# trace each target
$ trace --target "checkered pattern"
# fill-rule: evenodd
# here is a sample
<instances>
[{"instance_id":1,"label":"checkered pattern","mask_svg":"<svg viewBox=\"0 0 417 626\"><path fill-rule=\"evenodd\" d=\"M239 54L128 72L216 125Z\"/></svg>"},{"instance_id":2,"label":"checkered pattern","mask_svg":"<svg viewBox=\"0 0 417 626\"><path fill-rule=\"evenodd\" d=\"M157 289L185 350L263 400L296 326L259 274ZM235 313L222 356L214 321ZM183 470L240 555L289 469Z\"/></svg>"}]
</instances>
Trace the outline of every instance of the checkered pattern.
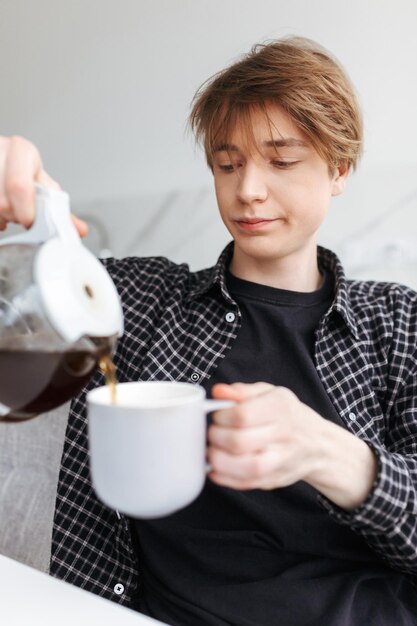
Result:
<instances>
[{"instance_id":1,"label":"checkered pattern","mask_svg":"<svg viewBox=\"0 0 417 626\"><path fill-rule=\"evenodd\" d=\"M417 573L417 294L405 287L387 283L347 281L340 263L333 253L319 247L319 262L335 275L336 298L316 330L316 367L326 390L347 428L372 446L379 459L379 473L368 499L354 512L345 512L320 495L319 500L333 518L360 533L373 549L394 568L406 572L414 579ZM105 263L116 284L124 305L125 333L119 343L116 358L120 381L153 380L169 380L199 382L209 379L231 346L240 326L240 314L225 285L225 271L233 250L231 243L224 251L214 268L191 274L187 265L177 265L163 258L130 258L119 261L110 258ZM140 565L137 561L128 519L107 508L96 499L90 483L87 450L85 404L85 391L104 382L98 372L84 392L72 402L59 480L52 547L51 574L101 595L127 605L140 593ZM237 315L225 318L229 311Z\"/></svg>"}]
</instances>

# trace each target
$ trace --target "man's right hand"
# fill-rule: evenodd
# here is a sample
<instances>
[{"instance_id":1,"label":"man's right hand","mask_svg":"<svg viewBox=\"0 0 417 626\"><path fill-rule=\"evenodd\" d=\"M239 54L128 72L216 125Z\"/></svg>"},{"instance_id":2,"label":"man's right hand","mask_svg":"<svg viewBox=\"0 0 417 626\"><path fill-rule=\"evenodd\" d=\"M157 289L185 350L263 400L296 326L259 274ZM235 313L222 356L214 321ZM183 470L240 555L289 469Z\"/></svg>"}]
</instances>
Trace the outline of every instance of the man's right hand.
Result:
<instances>
[{"instance_id":1,"label":"man's right hand","mask_svg":"<svg viewBox=\"0 0 417 626\"><path fill-rule=\"evenodd\" d=\"M61 189L60 185L44 170L40 153L34 144L24 138L18 136L10 137L0 137L0 230L5 230L9 222L19 223L28 229L32 224L35 216L35 182L47 188ZM74 216L71 217L81 237L86 235L88 230L87 224Z\"/></svg>"}]
</instances>

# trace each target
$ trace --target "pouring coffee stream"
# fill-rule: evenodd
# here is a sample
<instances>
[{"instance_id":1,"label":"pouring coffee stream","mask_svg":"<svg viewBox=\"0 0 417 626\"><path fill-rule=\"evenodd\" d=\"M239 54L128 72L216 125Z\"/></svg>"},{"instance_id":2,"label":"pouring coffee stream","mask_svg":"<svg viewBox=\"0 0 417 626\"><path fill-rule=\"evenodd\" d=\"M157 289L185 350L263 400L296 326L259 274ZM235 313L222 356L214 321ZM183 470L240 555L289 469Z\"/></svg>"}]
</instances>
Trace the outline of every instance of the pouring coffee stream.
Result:
<instances>
[{"instance_id":1,"label":"pouring coffee stream","mask_svg":"<svg viewBox=\"0 0 417 626\"><path fill-rule=\"evenodd\" d=\"M83 245L71 220L68 195L64 192L36 186L36 217L33 225L26 233L0 240L0 421L23 421L62 404L81 391L99 364L108 382L115 384L115 367L111 361L117 338L123 331L123 317L119 298L115 287L105 268Z\"/></svg>"},{"instance_id":2,"label":"pouring coffee stream","mask_svg":"<svg viewBox=\"0 0 417 626\"><path fill-rule=\"evenodd\" d=\"M99 362L99 366L105 378L106 385L110 388L111 405L116 405L117 401L117 369L115 365L112 361L110 355L104 355Z\"/></svg>"}]
</instances>

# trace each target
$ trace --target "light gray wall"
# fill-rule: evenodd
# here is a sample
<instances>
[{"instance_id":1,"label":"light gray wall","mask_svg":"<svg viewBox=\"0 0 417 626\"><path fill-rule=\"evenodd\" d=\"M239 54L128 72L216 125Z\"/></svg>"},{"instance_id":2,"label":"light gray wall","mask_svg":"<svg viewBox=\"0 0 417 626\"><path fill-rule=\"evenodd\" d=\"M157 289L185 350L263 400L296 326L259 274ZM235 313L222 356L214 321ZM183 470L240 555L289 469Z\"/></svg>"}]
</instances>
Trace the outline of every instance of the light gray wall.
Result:
<instances>
[{"instance_id":1,"label":"light gray wall","mask_svg":"<svg viewBox=\"0 0 417 626\"><path fill-rule=\"evenodd\" d=\"M143 245L134 249L130 244L133 237L140 242L142 226L151 222L154 214L162 205L180 219L190 219L195 241L191 246L173 246L174 229L160 228L146 238L151 252L169 253L177 260L188 260L196 267L215 259L227 236L221 224L212 225L215 202L210 188L211 180L200 152L195 150L193 141L184 131L192 95L203 80L250 48L253 43L291 33L313 37L334 52L346 67L358 89L364 111L366 130L366 148L363 162L344 196L336 201L320 240L344 254L345 240L382 214L400 206L394 217L376 229L376 237L388 238L388 247L411 250L417 241L416 199L401 204L417 187L416 165L417 125L415 118L417 95L417 3L413 0L351 0L345 4L327 0L257 0L44 0L0 0L0 133L26 135L40 147L46 167L70 193L76 208L103 221L113 246L123 255L125 239L132 252L142 254ZM102 246L104 240L92 224L91 246ZM407 251L406 262L413 272L417 266ZM174 208L165 200L173 193L177 194ZM195 205L202 192L206 197L203 208ZM393 246L392 222L398 232ZM188 196L181 212L183 190ZM387 260L383 241L382 250L381 258Z\"/></svg>"}]
</instances>

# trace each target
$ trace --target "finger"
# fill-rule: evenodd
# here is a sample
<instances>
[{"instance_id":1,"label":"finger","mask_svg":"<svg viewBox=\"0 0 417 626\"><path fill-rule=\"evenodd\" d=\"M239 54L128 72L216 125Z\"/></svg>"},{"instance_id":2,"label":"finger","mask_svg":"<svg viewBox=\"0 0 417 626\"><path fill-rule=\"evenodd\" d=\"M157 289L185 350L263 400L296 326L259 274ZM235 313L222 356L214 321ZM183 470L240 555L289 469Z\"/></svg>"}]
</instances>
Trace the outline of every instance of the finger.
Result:
<instances>
[{"instance_id":1,"label":"finger","mask_svg":"<svg viewBox=\"0 0 417 626\"><path fill-rule=\"evenodd\" d=\"M12 219L17 222L27 227L31 225L34 219L35 211L35 193L34 182L38 177L42 168L41 159L39 153L33 144L22 138L18 137L13 137L10 141L8 153L5 166L5 171L4 192L12 208Z\"/></svg>"},{"instance_id":2,"label":"finger","mask_svg":"<svg viewBox=\"0 0 417 626\"><path fill-rule=\"evenodd\" d=\"M250 490L258 488L261 488L261 481L252 479L242 480L244 479L237 479L230 476L221 474L217 472L212 471L207 475L210 480L218 485L222 487L226 487L237 490Z\"/></svg>"},{"instance_id":3,"label":"finger","mask_svg":"<svg viewBox=\"0 0 417 626\"><path fill-rule=\"evenodd\" d=\"M222 487L227 487L232 489L244 491L257 489L270 490L277 488L280 485L276 485L273 477L269 478L265 477L260 479L237 479L230 476L223 475L215 472L211 472L206 476L214 483Z\"/></svg>"},{"instance_id":4,"label":"finger","mask_svg":"<svg viewBox=\"0 0 417 626\"><path fill-rule=\"evenodd\" d=\"M245 400L228 409L216 411L212 414L212 423L216 425L236 429L241 429L252 428L258 426L275 424L277 415L277 407L272 405L270 399L271 393L265 393Z\"/></svg>"},{"instance_id":5,"label":"finger","mask_svg":"<svg viewBox=\"0 0 417 626\"><path fill-rule=\"evenodd\" d=\"M279 447L271 446L257 453L242 455L238 456L229 454L223 450L212 448L208 448L208 460L212 468L211 475L215 480L220 476L222 481L228 480L239 482L242 488L255 488L249 486L265 481L271 483L274 472L279 463Z\"/></svg>"},{"instance_id":6,"label":"finger","mask_svg":"<svg viewBox=\"0 0 417 626\"><path fill-rule=\"evenodd\" d=\"M213 386L212 391L212 397L216 399L229 399L238 402L248 398L255 397L272 389L274 385L262 382L257 382L252 384L238 383L229 384L219 383Z\"/></svg>"},{"instance_id":7,"label":"finger","mask_svg":"<svg viewBox=\"0 0 417 626\"><path fill-rule=\"evenodd\" d=\"M8 221L5 219L1 217L0 218L0 231L4 231L7 227Z\"/></svg>"},{"instance_id":8,"label":"finger","mask_svg":"<svg viewBox=\"0 0 417 626\"><path fill-rule=\"evenodd\" d=\"M248 399L256 397L274 388L271 384L260 382L250 384L240 383L227 384L219 383L213 386L212 391L212 397L216 399L224 399L231 400L238 403ZM249 425L251 421L249 417L241 411L236 411L236 408L213 412L212 421L220 425L233 425L237 427ZM247 416L250 421L245 421Z\"/></svg>"},{"instance_id":9,"label":"finger","mask_svg":"<svg viewBox=\"0 0 417 626\"><path fill-rule=\"evenodd\" d=\"M274 442L276 435L276 424L271 424L250 428L239 429L220 426L213 424L208 428L208 441L210 445L217 447L231 454L237 455L257 452Z\"/></svg>"},{"instance_id":10,"label":"finger","mask_svg":"<svg viewBox=\"0 0 417 626\"><path fill-rule=\"evenodd\" d=\"M56 181L43 169L42 169L36 179L41 185L47 188L52 188L57 190L61 190L61 188L60 184Z\"/></svg>"}]
</instances>

